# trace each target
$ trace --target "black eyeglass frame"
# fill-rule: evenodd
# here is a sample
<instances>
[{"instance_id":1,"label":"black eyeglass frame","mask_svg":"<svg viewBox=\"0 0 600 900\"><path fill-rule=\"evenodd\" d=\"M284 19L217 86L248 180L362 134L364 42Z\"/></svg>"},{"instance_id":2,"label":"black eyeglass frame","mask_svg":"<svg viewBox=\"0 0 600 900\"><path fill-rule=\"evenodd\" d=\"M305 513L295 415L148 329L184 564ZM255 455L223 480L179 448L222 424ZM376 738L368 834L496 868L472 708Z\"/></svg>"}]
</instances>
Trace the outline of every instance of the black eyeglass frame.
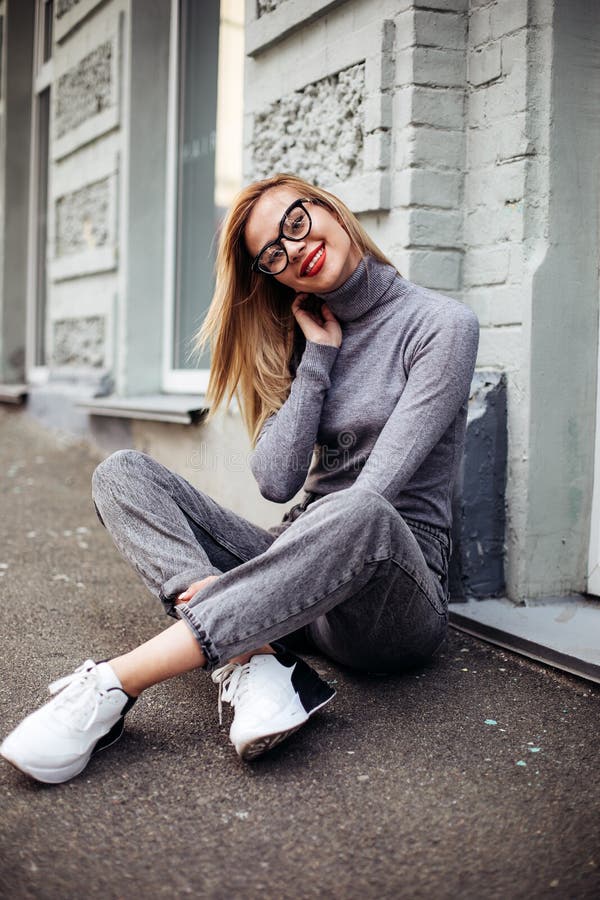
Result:
<instances>
[{"instance_id":1,"label":"black eyeglass frame","mask_svg":"<svg viewBox=\"0 0 600 900\"><path fill-rule=\"evenodd\" d=\"M285 210L280 221L278 237L264 245L264 246L255 257L252 263L251 269L253 271L272 276L282 274L289 264L290 260L286 249L281 240L283 236L286 240L298 242L304 240L310 233L312 226L312 220L308 211L302 204L312 202L309 198L302 198L295 201ZM290 214L297 207L301 207L308 219L308 230L300 237L289 237L284 234L284 225ZM277 244L283 251L287 260L284 268L277 272L270 272L260 267L259 260L263 253L270 247Z\"/></svg>"}]
</instances>

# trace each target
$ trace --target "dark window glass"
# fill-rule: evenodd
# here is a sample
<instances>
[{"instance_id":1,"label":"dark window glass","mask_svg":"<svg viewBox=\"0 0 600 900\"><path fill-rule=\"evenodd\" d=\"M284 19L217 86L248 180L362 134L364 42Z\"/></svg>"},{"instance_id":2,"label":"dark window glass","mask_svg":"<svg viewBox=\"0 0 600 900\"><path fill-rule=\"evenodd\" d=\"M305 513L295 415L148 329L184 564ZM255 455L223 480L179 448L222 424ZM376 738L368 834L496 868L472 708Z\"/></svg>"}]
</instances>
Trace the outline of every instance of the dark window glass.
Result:
<instances>
[{"instance_id":1,"label":"dark window glass","mask_svg":"<svg viewBox=\"0 0 600 900\"><path fill-rule=\"evenodd\" d=\"M53 26L53 0L47 0L44 7L44 20L43 43L43 62L47 61L51 58L52 54Z\"/></svg>"},{"instance_id":2,"label":"dark window glass","mask_svg":"<svg viewBox=\"0 0 600 900\"><path fill-rule=\"evenodd\" d=\"M4 16L0 15L0 98L2 97L3 87L2 81L3 61L3 17Z\"/></svg>"},{"instance_id":3,"label":"dark window glass","mask_svg":"<svg viewBox=\"0 0 600 900\"><path fill-rule=\"evenodd\" d=\"M214 245L217 226L217 212L215 208L215 160L220 3L216 0L180 0L179 55L179 95L178 128L175 299L173 365L174 369L208 368L208 358L189 361L190 340L203 319L212 296L214 281Z\"/></svg>"},{"instance_id":4,"label":"dark window glass","mask_svg":"<svg viewBox=\"0 0 600 900\"><path fill-rule=\"evenodd\" d=\"M47 226L48 192L49 134L50 104L50 91L48 87L38 95L37 104L37 183L38 187L36 217L36 311L35 334L35 365L45 365L45 329L47 294Z\"/></svg>"}]
</instances>

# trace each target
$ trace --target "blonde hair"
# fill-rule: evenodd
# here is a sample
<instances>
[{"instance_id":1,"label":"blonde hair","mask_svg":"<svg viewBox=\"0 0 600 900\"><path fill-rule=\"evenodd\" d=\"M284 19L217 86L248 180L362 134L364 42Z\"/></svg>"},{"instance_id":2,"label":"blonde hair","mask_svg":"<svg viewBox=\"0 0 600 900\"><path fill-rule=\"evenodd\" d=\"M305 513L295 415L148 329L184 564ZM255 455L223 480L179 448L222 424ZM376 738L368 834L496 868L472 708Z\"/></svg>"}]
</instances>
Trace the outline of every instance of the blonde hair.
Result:
<instances>
[{"instance_id":1,"label":"blonde hair","mask_svg":"<svg viewBox=\"0 0 600 900\"><path fill-rule=\"evenodd\" d=\"M288 397L293 378L292 359L305 338L291 311L294 292L271 276L251 270L252 262L244 241L244 230L254 205L265 192L278 187L291 187L299 196L317 202L335 216L363 257L369 255L382 262L393 265L371 239L348 207L332 194L290 174L277 174L269 178L252 183L240 191L230 209L221 229L216 264L216 285L213 297L205 318L193 341L194 353L200 354L210 343L211 364L206 399L210 407L206 422L213 418L225 397L228 405L235 394L253 449L266 419L280 408Z\"/></svg>"}]
</instances>

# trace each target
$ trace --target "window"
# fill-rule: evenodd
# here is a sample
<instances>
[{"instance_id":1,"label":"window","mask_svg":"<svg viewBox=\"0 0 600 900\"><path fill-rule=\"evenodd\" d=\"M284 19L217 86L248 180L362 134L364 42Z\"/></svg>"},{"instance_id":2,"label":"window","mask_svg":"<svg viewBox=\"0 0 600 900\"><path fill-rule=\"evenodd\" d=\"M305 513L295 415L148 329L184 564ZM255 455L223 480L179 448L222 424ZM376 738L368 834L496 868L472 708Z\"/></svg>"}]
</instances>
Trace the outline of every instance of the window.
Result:
<instances>
[{"instance_id":1,"label":"window","mask_svg":"<svg viewBox=\"0 0 600 900\"><path fill-rule=\"evenodd\" d=\"M171 43L169 185L166 252L165 368L163 381L165 390L197 391L205 389L208 378L209 358L190 360L191 340L200 325L209 306L213 291L216 236L225 211L241 184L243 73L243 0L207 0L201 4L191 0L173 0Z\"/></svg>"},{"instance_id":2,"label":"window","mask_svg":"<svg viewBox=\"0 0 600 900\"><path fill-rule=\"evenodd\" d=\"M35 369L45 365L47 290L47 262L49 175L49 143L53 31L53 0L37 0L35 12L33 89L32 112L30 227L29 277L28 354L28 374L34 376Z\"/></svg>"}]
</instances>

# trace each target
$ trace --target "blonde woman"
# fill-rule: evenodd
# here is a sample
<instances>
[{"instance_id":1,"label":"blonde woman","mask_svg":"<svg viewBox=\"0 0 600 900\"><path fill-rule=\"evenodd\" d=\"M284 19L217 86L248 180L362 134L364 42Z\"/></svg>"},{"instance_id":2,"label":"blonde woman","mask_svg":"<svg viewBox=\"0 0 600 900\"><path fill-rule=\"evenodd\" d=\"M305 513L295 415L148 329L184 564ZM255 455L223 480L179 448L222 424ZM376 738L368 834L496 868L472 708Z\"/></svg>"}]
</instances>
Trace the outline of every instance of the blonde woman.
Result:
<instances>
[{"instance_id":1,"label":"blonde woman","mask_svg":"<svg viewBox=\"0 0 600 900\"><path fill-rule=\"evenodd\" d=\"M404 670L432 658L443 643L447 629L452 488L463 451L468 400L478 347L478 318L462 302L407 281L378 249L346 206L332 194L291 175L279 175L247 186L236 199L223 226L218 254L215 295L196 342L200 349L210 342L212 358L208 398L214 412L235 394L252 444L250 467L264 497L285 504L303 487L303 499L267 530L227 508L145 454L132 450L116 451L97 467L93 477L93 497L98 514L121 553L177 622L137 648L109 661L88 660L49 688L57 696L26 718L3 742L0 751L8 761L38 780L57 784L81 773L92 755L120 737L125 714L143 691L162 680L203 667L219 685L219 697L235 709L229 737L241 758L251 759L286 738L333 698L334 690L292 650L320 653L345 666L378 673Z\"/></svg>"}]
</instances>

